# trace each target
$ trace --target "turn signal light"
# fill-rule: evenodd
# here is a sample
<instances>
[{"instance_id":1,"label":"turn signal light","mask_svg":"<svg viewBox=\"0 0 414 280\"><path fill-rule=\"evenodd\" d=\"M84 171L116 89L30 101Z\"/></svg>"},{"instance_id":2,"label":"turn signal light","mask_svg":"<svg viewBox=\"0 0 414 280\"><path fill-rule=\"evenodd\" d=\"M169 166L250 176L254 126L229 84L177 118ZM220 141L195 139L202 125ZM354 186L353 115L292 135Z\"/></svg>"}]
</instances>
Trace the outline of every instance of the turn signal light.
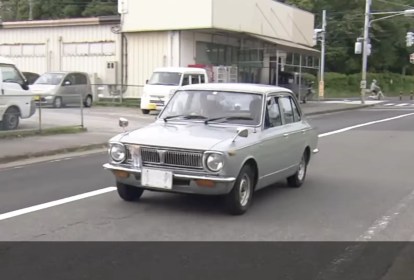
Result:
<instances>
[{"instance_id":1,"label":"turn signal light","mask_svg":"<svg viewBox=\"0 0 414 280\"><path fill-rule=\"evenodd\" d=\"M215 182L214 182L210 180L197 180L195 181L199 187L208 187L210 188L215 187Z\"/></svg>"},{"instance_id":2,"label":"turn signal light","mask_svg":"<svg viewBox=\"0 0 414 280\"><path fill-rule=\"evenodd\" d=\"M113 172L116 177L123 178L128 178L130 174L129 173L125 171L116 170L114 171Z\"/></svg>"}]
</instances>

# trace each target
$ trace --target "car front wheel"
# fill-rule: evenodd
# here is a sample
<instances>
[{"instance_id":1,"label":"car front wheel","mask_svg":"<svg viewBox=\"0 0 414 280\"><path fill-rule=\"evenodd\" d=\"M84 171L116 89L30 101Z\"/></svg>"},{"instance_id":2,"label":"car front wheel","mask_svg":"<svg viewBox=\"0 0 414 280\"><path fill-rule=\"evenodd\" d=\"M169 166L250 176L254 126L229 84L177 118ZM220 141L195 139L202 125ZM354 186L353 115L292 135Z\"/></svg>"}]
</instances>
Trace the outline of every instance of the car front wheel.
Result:
<instances>
[{"instance_id":1,"label":"car front wheel","mask_svg":"<svg viewBox=\"0 0 414 280\"><path fill-rule=\"evenodd\" d=\"M13 130L17 128L19 124L19 112L17 109L13 108L9 108L5 113L3 117L2 125L4 130Z\"/></svg>"},{"instance_id":2,"label":"car front wheel","mask_svg":"<svg viewBox=\"0 0 414 280\"><path fill-rule=\"evenodd\" d=\"M235 182L234 186L232 190L225 198L225 204L228 212L233 215L241 215L245 213L248 209L252 202L253 195L254 191L254 173L251 167L246 164L241 170Z\"/></svg>"},{"instance_id":3,"label":"car front wheel","mask_svg":"<svg viewBox=\"0 0 414 280\"><path fill-rule=\"evenodd\" d=\"M119 195L123 200L128 201L135 201L139 200L142 195L144 191L143 189L129 185L117 182L117 190Z\"/></svg>"},{"instance_id":4,"label":"car front wheel","mask_svg":"<svg viewBox=\"0 0 414 280\"><path fill-rule=\"evenodd\" d=\"M305 152L302 157L300 164L299 164L297 172L293 175L287 178L288 186L294 188L298 188L302 186L305 180L307 171L308 160L307 153Z\"/></svg>"},{"instance_id":5,"label":"car front wheel","mask_svg":"<svg viewBox=\"0 0 414 280\"><path fill-rule=\"evenodd\" d=\"M146 109L142 109L141 112L142 110L142 114L146 115L150 113L150 110Z\"/></svg>"}]
</instances>

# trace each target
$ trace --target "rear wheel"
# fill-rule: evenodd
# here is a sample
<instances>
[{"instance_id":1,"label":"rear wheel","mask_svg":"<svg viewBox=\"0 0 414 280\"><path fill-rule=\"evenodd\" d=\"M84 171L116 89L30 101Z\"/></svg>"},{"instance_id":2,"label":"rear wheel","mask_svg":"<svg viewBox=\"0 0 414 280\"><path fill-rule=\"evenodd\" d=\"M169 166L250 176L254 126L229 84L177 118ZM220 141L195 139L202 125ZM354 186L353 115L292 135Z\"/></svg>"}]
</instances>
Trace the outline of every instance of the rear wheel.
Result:
<instances>
[{"instance_id":1,"label":"rear wheel","mask_svg":"<svg viewBox=\"0 0 414 280\"><path fill-rule=\"evenodd\" d=\"M56 97L53 102L53 107L56 108L62 108L63 104L62 99L61 97Z\"/></svg>"},{"instance_id":2,"label":"rear wheel","mask_svg":"<svg viewBox=\"0 0 414 280\"><path fill-rule=\"evenodd\" d=\"M88 95L85 100L84 102L84 106L88 108L92 106L93 101L92 96Z\"/></svg>"},{"instance_id":3,"label":"rear wheel","mask_svg":"<svg viewBox=\"0 0 414 280\"><path fill-rule=\"evenodd\" d=\"M123 200L128 201L135 201L139 200L142 195L144 191L143 189L129 185L117 182L117 190L119 195Z\"/></svg>"},{"instance_id":4,"label":"rear wheel","mask_svg":"<svg viewBox=\"0 0 414 280\"><path fill-rule=\"evenodd\" d=\"M141 109L142 113L142 114L146 115L150 113L150 110L146 109Z\"/></svg>"},{"instance_id":5,"label":"rear wheel","mask_svg":"<svg viewBox=\"0 0 414 280\"><path fill-rule=\"evenodd\" d=\"M13 130L17 128L19 124L19 119L20 115L18 110L15 108L11 108L7 109L3 117L2 126L4 130Z\"/></svg>"},{"instance_id":6,"label":"rear wheel","mask_svg":"<svg viewBox=\"0 0 414 280\"><path fill-rule=\"evenodd\" d=\"M297 171L295 174L287 178L288 186L294 188L298 188L302 186L305 180L307 171L308 160L308 156L306 150L305 153L303 155Z\"/></svg>"},{"instance_id":7,"label":"rear wheel","mask_svg":"<svg viewBox=\"0 0 414 280\"><path fill-rule=\"evenodd\" d=\"M254 191L254 172L250 166L245 165L240 172L235 182L234 186L232 190L225 198L225 204L228 212L233 215L241 215L245 213L251 205Z\"/></svg>"}]
</instances>

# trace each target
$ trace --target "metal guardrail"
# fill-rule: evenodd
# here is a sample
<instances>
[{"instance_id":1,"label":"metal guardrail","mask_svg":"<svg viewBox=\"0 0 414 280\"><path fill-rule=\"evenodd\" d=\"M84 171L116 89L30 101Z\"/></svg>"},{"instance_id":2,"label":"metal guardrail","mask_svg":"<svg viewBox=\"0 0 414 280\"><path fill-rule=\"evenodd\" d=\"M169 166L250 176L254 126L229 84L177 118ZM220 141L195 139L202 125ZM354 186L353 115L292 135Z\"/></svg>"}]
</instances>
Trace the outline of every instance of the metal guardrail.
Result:
<instances>
[{"instance_id":1,"label":"metal guardrail","mask_svg":"<svg viewBox=\"0 0 414 280\"><path fill-rule=\"evenodd\" d=\"M54 129L72 127L79 127L84 128L84 111L85 105L93 105L81 94L54 95L48 94L28 94L24 95L8 94L6 95L0 95L0 104L4 106L4 111L0 110L2 122L1 121L0 132L9 131L16 131L17 134L20 131L36 131L40 133L47 129Z\"/></svg>"}]
</instances>

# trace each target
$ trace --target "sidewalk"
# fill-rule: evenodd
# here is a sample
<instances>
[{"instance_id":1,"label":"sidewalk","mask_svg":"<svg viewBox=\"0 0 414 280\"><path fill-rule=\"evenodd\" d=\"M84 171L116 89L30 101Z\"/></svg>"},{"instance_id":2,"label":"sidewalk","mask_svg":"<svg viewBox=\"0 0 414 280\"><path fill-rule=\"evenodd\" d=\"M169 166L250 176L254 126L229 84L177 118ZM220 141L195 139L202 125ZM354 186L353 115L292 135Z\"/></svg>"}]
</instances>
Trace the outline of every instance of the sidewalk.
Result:
<instances>
[{"instance_id":1,"label":"sidewalk","mask_svg":"<svg viewBox=\"0 0 414 280\"><path fill-rule=\"evenodd\" d=\"M121 129L117 130L113 126L104 128L101 123L98 127L94 127L94 123L87 124L88 132L76 134L41 136L12 139L0 139L0 164L35 157L48 156L58 154L85 150L100 149L104 148L108 140L118 132L115 131L121 132ZM350 104L323 102L314 102L302 104L302 111L307 115L314 115L334 112L361 108L371 106L368 104L364 105L358 104ZM137 125L130 127L138 128L143 126L147 123L137 123ZM113 120L114 116L107 116L112 124L118 120Z\"/></svg>"}]
</instances>

